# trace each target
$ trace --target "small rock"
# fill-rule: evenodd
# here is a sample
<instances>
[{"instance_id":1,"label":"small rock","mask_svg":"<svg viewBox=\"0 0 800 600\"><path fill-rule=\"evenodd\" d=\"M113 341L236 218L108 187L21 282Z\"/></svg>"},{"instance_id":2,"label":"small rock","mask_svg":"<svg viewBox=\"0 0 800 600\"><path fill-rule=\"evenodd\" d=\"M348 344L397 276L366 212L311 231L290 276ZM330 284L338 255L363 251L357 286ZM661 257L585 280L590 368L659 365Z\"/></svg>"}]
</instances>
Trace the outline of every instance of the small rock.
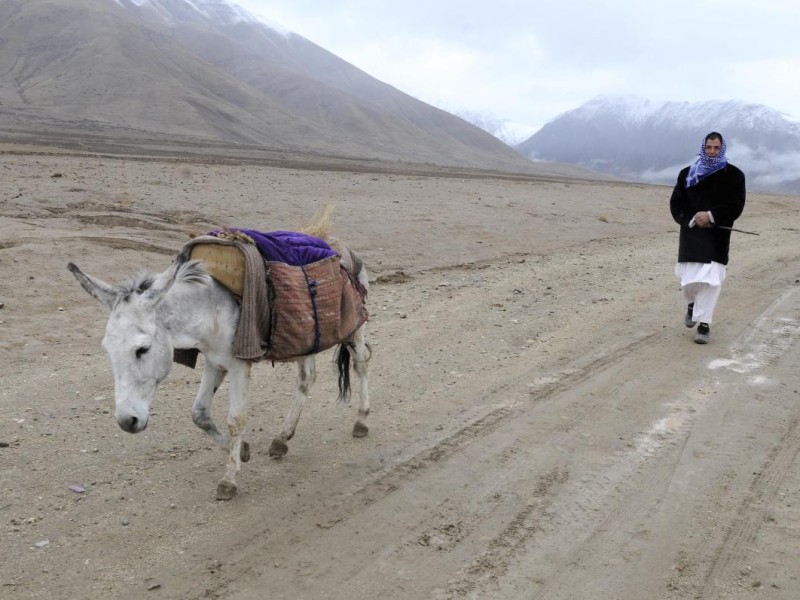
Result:
<instances>
[{"instance_id":1,"label":"small rock","mask_svg":"<svg viewBox=\"0 0 800 600\"><path fill-rule=\"evenodd\" d=\"M49 540L43 540L38 542L37 542L33 545L38 548L44 548L48 546L49 546L50 542Z\"/></svg>"},{"instance_id":2,"label":"small rock","mask_svg":"<svg viewBox=\"0 0 800 600\"><path fill-rule=\"evenodd\" d=\"M68 488L72 491L76 493L83 493L85 492L85 488L83 486L77 485L72 485Z\"/></svg>"},{"instance_id":3,"label":"small rock","mask_svg":"<svg viewBox=\"0 0 800 600\"><path fill-rule=\"evenodd\" d=\"M129 519L127 518L122 518L121 523L124 526L128 526L130 523Z\"/></svg>"}]
</instances>

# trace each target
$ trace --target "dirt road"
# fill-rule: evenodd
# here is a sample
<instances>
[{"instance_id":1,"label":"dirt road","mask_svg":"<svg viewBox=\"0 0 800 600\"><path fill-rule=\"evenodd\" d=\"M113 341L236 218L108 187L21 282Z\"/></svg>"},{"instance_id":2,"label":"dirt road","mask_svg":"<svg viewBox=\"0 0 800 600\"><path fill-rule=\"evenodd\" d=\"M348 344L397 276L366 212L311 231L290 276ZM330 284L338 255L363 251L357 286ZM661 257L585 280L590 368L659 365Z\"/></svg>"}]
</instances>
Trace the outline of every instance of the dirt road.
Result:
<instances>
[{"instance_id":1,"label":"dirt road","mask_svg":"<svg viewBox=\"0 0 800 600\"><path fill-rule=\"evenodd\" d=\"M641 185L313 171L268 167L0 154L0 407L0 598L306 599L745 598L795 599L800 595L800 463L800 379L796 367L800 353L800 205L795 197L751 195L739 224L761 236L734 236L729 271L709 346L697 346L683 323L674 266L677 232L667 212L668 188ZM148 430L134 437L121 431L113 420L113 380L100 343L106 315L64 269L68 259L106 280L121 281L141 268L164 269L191 232L232 224L264 229L298 228L330 201L337 203L336 232L362 253L373 278L370 294L371 384L373 407L367 439L349 437L356 409L337 405L330 354L320 355L317 384L284 460L274 462L266 453L291 400L293 372L289 364L254 368L247 438L254 454L238 476L239 495L230 503L213 500L225 457L191 421L190 410L200 373L176 365L155 401ZM226 386L222 386L214 410L224 420Z\"/></svg>"}]
</instances>

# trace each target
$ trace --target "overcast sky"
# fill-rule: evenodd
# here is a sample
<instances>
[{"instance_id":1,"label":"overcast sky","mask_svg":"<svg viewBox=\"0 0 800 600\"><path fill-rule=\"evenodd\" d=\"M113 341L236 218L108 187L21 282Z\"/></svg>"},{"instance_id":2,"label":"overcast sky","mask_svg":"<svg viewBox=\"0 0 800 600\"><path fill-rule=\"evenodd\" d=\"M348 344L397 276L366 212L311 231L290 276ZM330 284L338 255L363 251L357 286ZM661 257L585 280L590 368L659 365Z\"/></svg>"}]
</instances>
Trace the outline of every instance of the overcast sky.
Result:
<instances>
[{"instance_id":1,"label":"overcast sky","mask_svg":"<svg viewBox=\"0 0 800 600\"><path fill-rule=\"evenodd\" d=\"M450 111L480 113L506 120L523 138L533 134L547 122L601 94L634 94L653 101L739 100L767 105L800 120L800 10L796 0L680 0L648 2L639 0L393 0L229 0L254 13L303 36L382 81L428 103Z\"/></svg>"}]
</instances>

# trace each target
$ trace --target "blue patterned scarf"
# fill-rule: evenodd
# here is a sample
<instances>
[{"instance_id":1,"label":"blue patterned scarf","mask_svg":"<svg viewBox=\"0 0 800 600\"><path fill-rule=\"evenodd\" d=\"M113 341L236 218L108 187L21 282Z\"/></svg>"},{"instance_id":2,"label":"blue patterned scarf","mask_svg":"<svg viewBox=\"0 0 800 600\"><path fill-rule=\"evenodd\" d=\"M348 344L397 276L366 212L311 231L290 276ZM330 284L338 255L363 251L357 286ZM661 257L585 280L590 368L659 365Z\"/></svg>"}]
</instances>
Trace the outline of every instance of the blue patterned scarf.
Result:
<instances>
[{"instance_id":1,"label":"blue patterned scarf","mask_svg":"<svg viewBox=\"0 0 800 600\"><path fill-rule=\"evenodd\" d=\"M726 144L724 138L721 139L721 150L718 156L714 158L707 156L705 152L705 146L708 135L701 141L701 149L697 159L690 167L686 180L686 187L692 187L710 175L724 168L728 164L726 156Z\"/></svg>"}]
</instances>

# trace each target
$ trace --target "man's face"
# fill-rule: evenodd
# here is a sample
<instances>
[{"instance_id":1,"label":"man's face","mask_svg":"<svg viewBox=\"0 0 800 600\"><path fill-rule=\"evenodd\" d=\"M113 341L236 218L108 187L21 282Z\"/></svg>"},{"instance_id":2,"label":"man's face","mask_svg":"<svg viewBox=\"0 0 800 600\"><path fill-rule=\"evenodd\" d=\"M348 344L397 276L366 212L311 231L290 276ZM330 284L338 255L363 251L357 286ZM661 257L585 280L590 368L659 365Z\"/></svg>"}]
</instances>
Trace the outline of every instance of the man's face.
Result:
<instances>
[{"instance_id":1,"label":"man's face","mask_svg":"<svg viewBox=\"0 0 800 600\"><path fill-rule=\"evenodd\" d=\"M705 153L708 157L713 158L718 157L721 151L721 140L717 139L708 139L705 143Z\"/></svg>"}]
</instances>

